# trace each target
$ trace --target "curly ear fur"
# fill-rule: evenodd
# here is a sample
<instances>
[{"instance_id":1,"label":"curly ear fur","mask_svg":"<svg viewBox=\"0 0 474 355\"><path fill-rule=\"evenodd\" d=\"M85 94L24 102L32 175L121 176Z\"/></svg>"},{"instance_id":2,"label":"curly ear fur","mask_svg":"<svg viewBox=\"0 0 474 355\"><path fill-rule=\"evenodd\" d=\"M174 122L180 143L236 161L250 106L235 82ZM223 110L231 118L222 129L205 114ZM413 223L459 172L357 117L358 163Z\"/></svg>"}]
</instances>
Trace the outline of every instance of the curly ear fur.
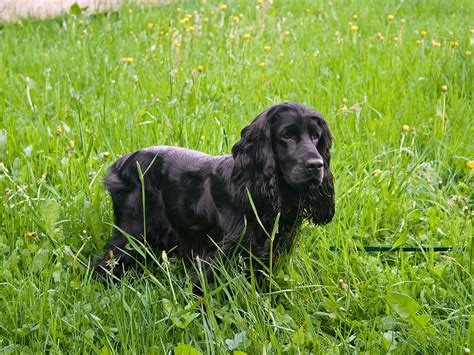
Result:
<instances>
[{"instance_id":1,"label":"curly ear fur","mask_svg":"<svg viewBox=\"0 0 474 355\"><path fill-rule=\"evenodd\" d=\"M242 202L247 201L247 196L246 189L248 189L254 202L258 202L271 201L273 211L279 211L281 203L276 174L276 163L272 147L270 123L271 118L277 114L279 107L275 106L262 113L253 120L251 124L244 128L241 133L241 139L233 146L232 151L234 162L232 177L233 182L239 187L239 194L241 194Z\"/></svg>"},{"instance_id":2,"label":"curly ear fur","mask_svg":"<svg viewBox=\"0 0 474 355\"><path fill-rule=\"evenodd\" d=\"M315 224L328 224L332 219L335 212L335 193L332 173L330 169L330 151L333 138L329 129L329 128L324 120L320 120L320 125L323 130L323 133L319 141L317 148L323 159L324 163L324 177L322 183L318 185L312 184L309 188L303 202L305 210L304 214L306 218L310 220Z\"/></svg>"}]
</instances>

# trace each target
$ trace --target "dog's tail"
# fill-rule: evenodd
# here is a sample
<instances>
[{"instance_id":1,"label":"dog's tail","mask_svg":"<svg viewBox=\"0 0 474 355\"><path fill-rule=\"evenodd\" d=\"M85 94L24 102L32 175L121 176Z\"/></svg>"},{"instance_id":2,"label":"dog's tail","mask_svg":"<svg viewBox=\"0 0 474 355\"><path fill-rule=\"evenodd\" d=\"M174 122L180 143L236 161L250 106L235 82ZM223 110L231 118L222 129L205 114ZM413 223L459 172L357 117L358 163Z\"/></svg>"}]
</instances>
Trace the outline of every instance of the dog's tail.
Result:
<instances>
[{"instance_id":1,"label":"dog's tail","mask_svg":"<svg viewBox=\"0 0 474 355\"><path fill-rule=\"evenodd\" d=\"M134 186L129 182L131 182L127 175L129 175L124 173L124 168L127 169L127 160L135 153L128 153L119 158L114 164L110 167L109 172L105 179L105 185L108 192L112 195L120 191L126 191L132 188Z\"/></svg>"},{"instance_id":2,"label":"dog's tail","mask_svg":"<svg viewBox=\"0 0 474 355\"><path fill-rule=\"evenodd\" d=\"M125 154L116 161L110 168L109 173L105 179L105 185L108 192L113 196L119 193L127 192L140 185L140 175L139 168L142 174L145 174L151 166L155 164L158 157L154 153L143 151ZM146 180L153 178L154 174L147 174Z\"/></svg>"}]
</instances>

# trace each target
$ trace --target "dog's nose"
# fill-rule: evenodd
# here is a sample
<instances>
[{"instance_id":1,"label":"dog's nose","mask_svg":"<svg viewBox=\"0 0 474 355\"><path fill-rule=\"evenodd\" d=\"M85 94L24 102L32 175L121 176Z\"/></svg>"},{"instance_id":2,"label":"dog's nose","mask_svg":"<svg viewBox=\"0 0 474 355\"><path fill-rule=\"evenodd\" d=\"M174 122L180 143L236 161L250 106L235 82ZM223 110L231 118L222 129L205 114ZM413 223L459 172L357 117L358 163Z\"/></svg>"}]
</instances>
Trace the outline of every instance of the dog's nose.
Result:
<instances>
[{"instance_id":1,"label":"dog's nose","mask_svg":"<svg viewBox=\"0 0 474 355\"><path fill-rule=\"evenodd\" d=\"M323 161L320 159L308 159L310 160L306 161L305 166L308 170L315 171L323 167Z\"/></svg>"}]
</instances>

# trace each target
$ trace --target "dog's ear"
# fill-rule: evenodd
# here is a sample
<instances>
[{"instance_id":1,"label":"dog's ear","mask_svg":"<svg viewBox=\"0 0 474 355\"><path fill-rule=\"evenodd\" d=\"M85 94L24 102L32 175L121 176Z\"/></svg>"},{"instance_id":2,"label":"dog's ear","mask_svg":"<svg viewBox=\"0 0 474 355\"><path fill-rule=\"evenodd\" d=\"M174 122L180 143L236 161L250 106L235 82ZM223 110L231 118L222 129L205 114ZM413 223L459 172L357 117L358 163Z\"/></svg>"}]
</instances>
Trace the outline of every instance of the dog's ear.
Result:
<instances>
[{"instance_id":1,"label":"dog's ear","mask_svg":"<svg viewBox=\"0 0 474 355\"><path fill-rule=\"evenodd\" d=\"M335 212L335 193L332 173L330 167L330 151L333 138L328 126L324 119L320 118L319 123L323 131L318 143L317 148L323 159L324 165L324 176L321 184L312 184L303 200L303 205L305 212L305 217L316 224L328 224L332 219Z\"/></svg>"},{"instance_id":2,"label":"dog's ear","mask_svg":"<svg viewBox=\"0 0 474 355\"><path fill-rule=\"evenodd\" d=\"M276 163L272 147L271 126L271 120L281 110L281 104L270 108L260 114L246 127L241 131L241 139L232 147L232 153L234 160L234 165L232 175L233 182L239 187L240 193L243 193L246 200L246 193L245 189L248 189L255 202L256 197L260 201L271 201L275 211L280 208L280 196L277 185L276 170Z\"/></svg>"}]
</instances>

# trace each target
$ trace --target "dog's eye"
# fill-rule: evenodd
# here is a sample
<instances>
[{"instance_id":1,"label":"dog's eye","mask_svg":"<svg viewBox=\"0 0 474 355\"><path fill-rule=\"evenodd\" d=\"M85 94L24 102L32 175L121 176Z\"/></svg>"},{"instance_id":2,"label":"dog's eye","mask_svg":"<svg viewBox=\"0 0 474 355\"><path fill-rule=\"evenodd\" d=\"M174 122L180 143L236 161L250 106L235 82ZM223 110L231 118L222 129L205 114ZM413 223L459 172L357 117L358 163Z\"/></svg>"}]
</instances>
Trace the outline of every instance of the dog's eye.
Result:
<instances>
[{"instance_id":1,"label":"dog's eye","mask_svg":"<svg viewBox=\"0 0 474 355\"><path fill-rule=\"evenodd\" d=\"M289 140L293 139L293 135L289 132L285 132L281 137L285 140Z\"/></svg>"},{"instance_id":2,"label":"dog's eye","mask_svg":"<svg viewBox=\"0 0 474 355\"><path fill-rule=\"evenodd\" d=\"M319 134L315 133L313 133L311 137L312 140L314 140L312 141L316 143L319 139L320 138Z\"/></svg>"}]
</instances>

